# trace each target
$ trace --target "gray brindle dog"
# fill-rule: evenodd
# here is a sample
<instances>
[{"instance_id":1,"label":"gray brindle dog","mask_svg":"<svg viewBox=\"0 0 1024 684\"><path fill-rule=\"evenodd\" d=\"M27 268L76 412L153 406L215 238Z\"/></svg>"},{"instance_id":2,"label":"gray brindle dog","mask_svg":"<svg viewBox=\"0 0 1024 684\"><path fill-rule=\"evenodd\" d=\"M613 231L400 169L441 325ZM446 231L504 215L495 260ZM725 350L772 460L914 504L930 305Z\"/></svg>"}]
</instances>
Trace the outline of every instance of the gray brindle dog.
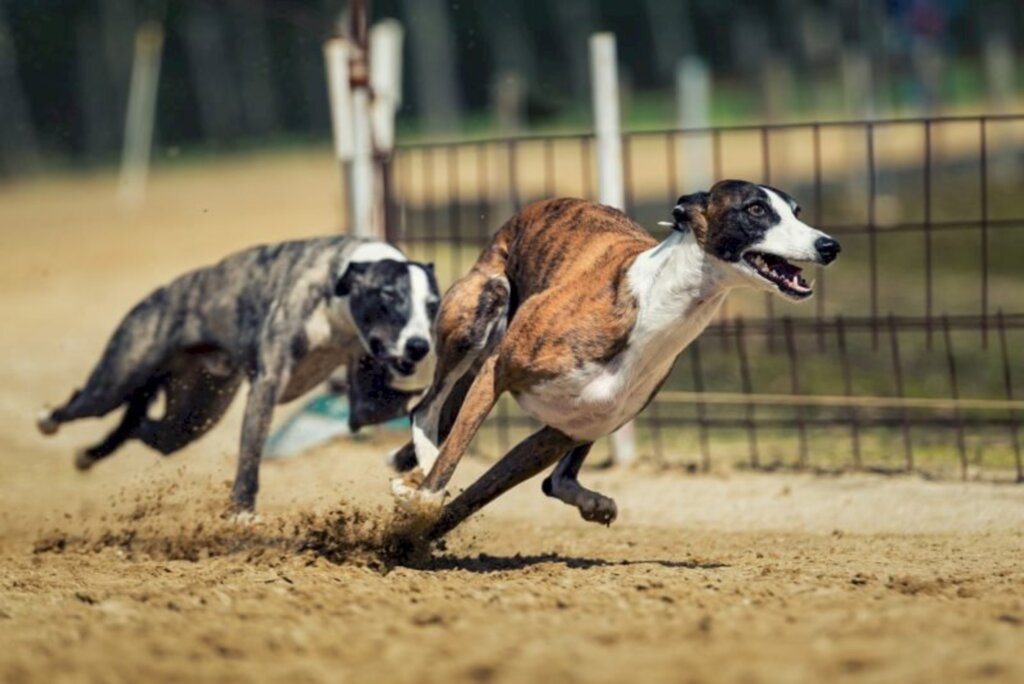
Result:
<instances>
[{"instance_id":1,"label":"gray brindle dog","mask_svg":"<svg viewBox=\"0 0 1024 684\"><path fill-rule=\"evenodd\" d=\"M411 262L397 249L384 243L341 236L254 247L229 256L215 265L184 274L139 302L118 326L86 384L62 406L40 413L37 426L45 434L54 434L63 422L103 416L124 405L123 419L105 439L77 455L75 465L84 471L134 438L167 456L199 438L221 419L245 378L250 385L243 421L238 468L232 494L233 509L241 513L254 510L260 459L275 405L295 399L322 382L341 365L348 366L352 429L403 415L433 372L432 328L440 300L432 265ZM162 392L166 410L161 418L149 417L150 407Z\"/></svg>"}]
</instances>

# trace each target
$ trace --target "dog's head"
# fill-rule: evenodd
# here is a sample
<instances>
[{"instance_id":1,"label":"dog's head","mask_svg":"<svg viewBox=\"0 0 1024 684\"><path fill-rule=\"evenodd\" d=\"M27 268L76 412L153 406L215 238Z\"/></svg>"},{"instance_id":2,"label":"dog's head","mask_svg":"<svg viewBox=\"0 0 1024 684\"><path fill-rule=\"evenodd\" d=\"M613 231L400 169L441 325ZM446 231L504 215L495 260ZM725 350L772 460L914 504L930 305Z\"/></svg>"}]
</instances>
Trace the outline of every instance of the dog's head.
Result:
<instances>
[{"instance_id":1,"label":"dog's head","mask_svg":"<svg viewBox=\"0 0 1024 684\"><path fill-rule=\"evenodd\" d=\"M763 290L778 293L791 300L803 300L813 295L812 285L801 276L801 268L790 262L811 262L828 266L840 252L840 244L828 235L805 224L799 219L800 205L786 193L771 187L738 180L724 180L715 184L709 192L700 192L680 197L673 211L674 225L677 230L691 230L706 253L730 266L743 282Z\"/></svg>"},{"instance_id":2,"label":"dog's head","mask_svg":"<svg viewBox=\"0 0 1024 684\"><path fill-rule=\"evenodd\" d=\"M433 358L432 328L439 308L440 296L432 264L427 264L386 258L372 261L350 261L333 286L335 296L345 298L350 315L365 349L373 358L389 367L396 375L404 377L413 375L424 361Z\"/></svg>"}]
</instances>

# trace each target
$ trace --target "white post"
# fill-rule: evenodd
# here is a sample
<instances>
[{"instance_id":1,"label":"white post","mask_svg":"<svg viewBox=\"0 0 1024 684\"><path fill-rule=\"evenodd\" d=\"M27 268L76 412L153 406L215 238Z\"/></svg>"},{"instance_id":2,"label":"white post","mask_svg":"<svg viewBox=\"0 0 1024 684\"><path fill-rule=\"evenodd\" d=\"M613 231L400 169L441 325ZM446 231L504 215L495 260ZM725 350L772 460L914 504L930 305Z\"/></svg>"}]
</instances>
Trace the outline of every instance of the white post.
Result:
<instances>
[{"instance_id":1,"label":"white post","mask_svg":"<svg viewBox=\"0 0 1024 684\"><path fill-rule=\"evenodd\" d=\"M611 33L605 32L592 35L589 43L597 155L600 202L621 209L624 204L624 192L621 145L619 101L615 36Z\"/></svg>"},{"instance_id":2,"label":"white post","mask_svg":"<svg viewBox=\"0 0 1024 684\"><path fill-rule=\"evenodd\" d=\"M600 202L620 209L624 208L624 191L621 144L619 101L617 71L616 42L613 34L605 32L592 35L589 42L597 156ZM619 465L627 465L635 459L636 452L634 427L631 421L609 437L613 462Z\"/></svg>"},{"instance_id":3,"label":"white post","mask_svg":"<svg viewBox=\"0 0 1024 684\"><path fill-rule=\"evenodd\" d=\"M352 89L353 133L354 146L351 177L351 234L361 237L382 237L382 231L377 230L380 223L375 215L375 205L373 144L370 117L370 97L369 88L364 85Z\"/></svg>"},{"instance_id":4,"label":"white post","mask_svg":"<svg viewBox=\"0 0 1024 684\"><path fill-rule=\"evenodd\" d=\"M386 19L374 25L370 31L370 83L373 89L372 122L377 152L384 154L390 154L394 147L394 121L396 113L401 104L402 86L401 62L402 58L402 44L404 33L401 23L393 19Z\"/></svg>"},{"instance_id":5,"label":"white post","mask_svg":"<svg viewBox=\"0 0 1024 684\"><path fill-rule=\"evenodd\" d=\"M1004 31L998 31L987 37L984 44L983 55L985 77L991 109L998 113L1011 111L1015 94L1016 73L1015 56L1013 44Z\"/></svg>"},{"instance_id":6,"label":"white post","mask_svg":"<svg viewBox=\"0 0 1024 684\"><path fill-rule=\"evenodd\" d=\"M503 135L516 135L522 131L526 101L526 83L518 71L508 70L499 73L496 78L492 89L493 107L499 132Z\"/></svg>"},{"instance_id":7,"label":"white post","mask_svg":"<svg viewBox=\"0 0 1024 684\"><path fill-rule=\"evenodd\" d=\"M711 92L711 82L709 70L704 61L695 56L688 56L680 59L676 69L677 121L679 129L702 129L710 126ZM679 177L683 179L684 187L672 189L679 195L700 190L708 190L714 181L713 153L710 133L690 133L682 135L679 141Z\"/></svg>"},{"instance_id":8,"label":"white post","mask_svg":"<svg viewBox=\"0 0 1024 684\"><path fill-rule=\"evenodd\" d=\"M152 145L156 104L163 40L162 27L158 23L151 22L141 25L136 33L129 97L125 127L125 135L118 192L118 203L121 208L128 209L140 206L144 202Z\"/></svg>"},{"instance_id":9,"label":"white post","mask_svg":"<svg viewBox=\"0 0 1024 684\"><path fill-rule=\"evenodd\" d=\"M342 196L348 195L351 184L351 166L354 155L353 124L353 110L350 86L349 65L350 48L347 39L335 37L328 40L324 46L324 52L335 155L339 164L342 177ZM346 203L348 211L348 229L351 233L356 225L353 221L351 196Z\"/></svg>"},{"instance_id":10,"label":"white post","mask_svg":"<svg viewBox=\"0 0 1024 684\"><path fill-rule=\"evenodd\" d=\"M873 118L875 114L874 88L871 62L869 57L863 50L856 48L847 48L842 52L840 66L846 115L858 118Z\"/></svg>"},{"instance_id":11,"label":"white post","mask_svg":"<svg viewBox=\"0 0 1024 684\"><path fill-rule=\"evenodd\" d=\"M387 194L390 190L390 162L395 142L395 116L401 104L402 90L402 47L404 32L401 23L393 19L385 19L372 26L369 33L370 55L370 85L373 91L373 99L371 107L371 125L376 153L374 207L376 229L380 237L387 238L388 216Z\"/></svg>"}]
</instances>

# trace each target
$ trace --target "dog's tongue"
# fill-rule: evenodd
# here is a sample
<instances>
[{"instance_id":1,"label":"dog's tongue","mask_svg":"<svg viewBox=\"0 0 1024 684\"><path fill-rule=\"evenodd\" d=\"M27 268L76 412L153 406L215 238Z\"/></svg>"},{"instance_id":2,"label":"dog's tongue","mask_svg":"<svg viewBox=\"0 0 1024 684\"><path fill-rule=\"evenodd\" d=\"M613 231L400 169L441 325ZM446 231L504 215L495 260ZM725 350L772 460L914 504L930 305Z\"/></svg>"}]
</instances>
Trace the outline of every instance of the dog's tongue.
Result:
<instances>
[{"instance_id":1,"label":"dog's tongue","mask_svg":"<svg viewBox=\"0 0 1024 684\"><path fill-rule=\"evenodd\" d=\"M784 277L788 280L791 280L797 277L801 274L802 270L801 268L790 263L783 261L782 262L772 266L773 270Z\"/></svg>"},{"instance_id":2,"label":"dog's tongue","mask_svg":"<svg viewBox=\"0 0 1024 684\"><path fill-rule=\"evenodd\" d=\"M796 291L803 292L808 292L811 288L801 276L802 270L800 267L791 264L786 261L773 268L786 282L789 287Z\"/></svg>"},{"instance_id":3,"label":"dog's tongue","mask_svg":"<svg viewBox=\"0 0 1024 684\"><path fill-rule=\"evenodd\" d=\"M799 292L808 292L811 288L801 276L802 269L781 258L770 255L765 255L765 261L774 277L784 282L792 289Z\"/></svg>"}]
</instances>

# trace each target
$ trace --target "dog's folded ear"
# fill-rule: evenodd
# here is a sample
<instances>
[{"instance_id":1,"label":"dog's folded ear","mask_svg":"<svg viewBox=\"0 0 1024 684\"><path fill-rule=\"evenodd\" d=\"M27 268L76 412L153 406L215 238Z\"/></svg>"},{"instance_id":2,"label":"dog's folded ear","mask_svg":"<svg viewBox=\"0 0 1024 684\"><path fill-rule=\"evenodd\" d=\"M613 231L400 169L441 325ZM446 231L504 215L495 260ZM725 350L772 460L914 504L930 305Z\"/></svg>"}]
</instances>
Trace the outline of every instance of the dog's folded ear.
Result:
<instances>
[{"instance_id":1,"label":"dog's folded ear","mask_svg":"<svg viewBox=\"0 0 1024 684\"><path fill-rule=\"evenodd\" d=\"M349 262L344 273L335 283L334 288L334 295L340 297L349 295L351 291L352 285L355 279L366 272L370 268L370 263L366 262Z\"/></svg>"},{"instance_id":2,"label":"dog's folded ear","mask_svg":"<svg viewBox=\"0 0 1024 684\"><path fill-rule=\"evenodd\" d=\"M706 215L709 203L710 193L703 191L679 197L672 213L675 220L677 230L699 230L706 227Z\"/></svg>"}]
</instances>

